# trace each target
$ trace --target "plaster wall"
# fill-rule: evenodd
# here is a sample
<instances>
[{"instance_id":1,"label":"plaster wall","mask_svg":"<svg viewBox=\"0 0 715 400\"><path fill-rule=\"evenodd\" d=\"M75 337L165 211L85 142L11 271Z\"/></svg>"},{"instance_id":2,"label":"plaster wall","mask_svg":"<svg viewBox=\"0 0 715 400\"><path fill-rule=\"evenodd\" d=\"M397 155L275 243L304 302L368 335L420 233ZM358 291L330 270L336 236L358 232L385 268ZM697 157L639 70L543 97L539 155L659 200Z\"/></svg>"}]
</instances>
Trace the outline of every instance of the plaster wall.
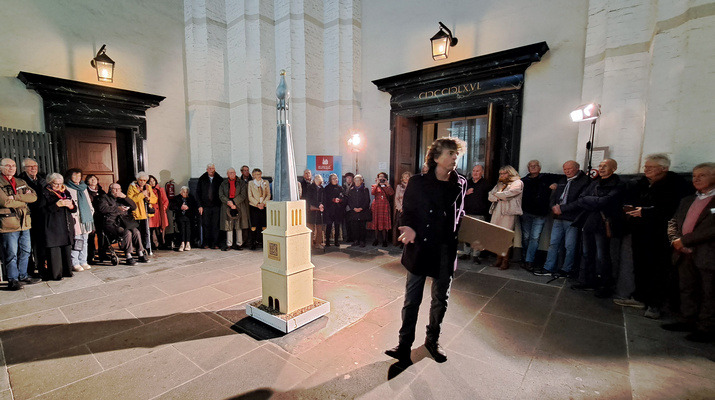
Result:
<instances>
[{"instance_id":1,"label":"plaster wall","mask_svg":"<svg viewBox=\"0 0 715 400\"><path fill-rule=\"evenodd\" d=\"M109 0L3 0L0 16L0 114L0 125L23 130L44 131L42 100L36 92L27 89L16 77L19 71L24 71L95 84L165 96L159 107L147 110L147 171L158 176L161 170L168 170L177 183L186 182L189 174L184 65L184 24L182 16L182 0L143 1L139 0L113 1ZM90 65L90 61L103 43L107 43L107 53L116 63L113 83L101 83L97 81L96 72Z\"/></svg>"},{"instance_id":2,"label":"plaster wall","mask_svg":"<svg viewBox=\"0 0 715 400\"><path fill-rule=\"evenodd\" d=\"M289 119L293 134L297 170L305 169L308 154L348 155L342 140L359 116L359 103L356 99L360 84L360 0L184 0L188 87L189 133L191 144L192 175L197 176L203 172L207 163L214 162L222 175L229 166L237 168L244 164L262 169L265 175L274 175L276 123L276 90L280 71L286 69L286 82L291 93Z\"/></svg>"},{"instance_id":3,"label":"plaster wall","mask_svg":"<svg viewBox=\"0 0 715 400\"><path fill-rule=\"evenodd\" d=\"M610 156L618 161L620 173L641 173L646 154L663 152L669 154L672 160L671 171L686 172L699 163L712 160L715 149L715 121L711 118L712 110L710 99L715 88L715 63L712 58L715 53L715 1L627 0L590 0L585 59L582 103L594 101L602 104L602 115L597 125L595 145L609 147ZM583 123L579 135L578 158L583 159L589 132L588 123Z\"/></svg>"},{"instance_id":4,"label":"plaster wall","mask_svg":"<svg viewBox=\"0 0 715 400\"><path fill-rule=\"evenodd\" d=\"M368 183L377 174L379 163L389 163L390 149L389 94L378 91L372 80L461 60L546 40L550 49L540 62L532 64L526 71L519 171L526 174L526 161L536 158L541 160L544 171L559 172L564 161L575 157L579 128L568 117L570 111L580 104L588 4L587 0L554 0L537 2L526 0L501 1L497 0L464 1L450 0L440 2L417 0L409 2L374 0L363 0L362 54L361 127L365 133L370 152L360 153L360 171L368 176ZM460 42L451 48L448 60L434 61L431 57L429 38L438 31L438 20L448 26Z\"/></svg>"}]
</instances>

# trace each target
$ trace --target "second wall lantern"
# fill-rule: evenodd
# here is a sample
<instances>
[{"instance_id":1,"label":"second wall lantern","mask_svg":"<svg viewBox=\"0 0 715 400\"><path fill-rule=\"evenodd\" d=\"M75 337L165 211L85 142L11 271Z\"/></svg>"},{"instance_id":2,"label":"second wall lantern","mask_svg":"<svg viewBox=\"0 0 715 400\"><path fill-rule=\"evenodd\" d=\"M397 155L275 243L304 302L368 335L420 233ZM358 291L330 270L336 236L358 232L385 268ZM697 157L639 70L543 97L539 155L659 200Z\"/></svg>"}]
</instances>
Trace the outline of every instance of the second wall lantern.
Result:
<instances>
[{"instance_id":1,"label":"second wall lantern","mask_svg":"<svg viewBox=\"0 0 715 400\"><path fill-rule=\"evenodd\" d=\"M439 60L448 58L449 48L455 46L459 40L457 38L452 36L452 32L441 22L439 22L440 29L431 39L432 52L432 56L434 60Z\"/></svg>"}]
</instances>

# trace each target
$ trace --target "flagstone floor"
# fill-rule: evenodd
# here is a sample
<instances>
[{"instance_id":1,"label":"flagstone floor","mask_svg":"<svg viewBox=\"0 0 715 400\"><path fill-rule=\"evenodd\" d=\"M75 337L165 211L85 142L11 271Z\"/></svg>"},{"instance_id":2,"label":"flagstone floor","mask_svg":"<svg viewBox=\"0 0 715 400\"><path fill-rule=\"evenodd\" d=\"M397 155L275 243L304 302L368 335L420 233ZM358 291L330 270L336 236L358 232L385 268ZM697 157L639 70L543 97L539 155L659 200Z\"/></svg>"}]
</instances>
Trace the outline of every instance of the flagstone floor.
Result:
<instances>
[{"instance_id":1,"label":"flagstone floor","mask_svg":"<svg viewBox=\"0 0 715 400\"><path fill-rule=\"evenodd\" d=\"M441 340L450 360L437 365L422 346L430 293L426 287L411 366L401 366L382 352L396 344L405 274L395 249L343 247L314 255L316 296L331 302L331 313L285 336L245 316L244 305L261 297L260 276L261 252L198 250L183 253L160 251L150 264L134 266L98 266L59 282L43 282L16 292L0 291L0 399L337 399L564 399L568 398L647 399L715 399L715 345L690 344L681 335L661 330L658 322L644 318L641 311L621 308L588 292L574 292L563 279L546 285L547 278L534 276L516 267L503 271L461 260L453 285Z\"/></svg>"}]
</instances>

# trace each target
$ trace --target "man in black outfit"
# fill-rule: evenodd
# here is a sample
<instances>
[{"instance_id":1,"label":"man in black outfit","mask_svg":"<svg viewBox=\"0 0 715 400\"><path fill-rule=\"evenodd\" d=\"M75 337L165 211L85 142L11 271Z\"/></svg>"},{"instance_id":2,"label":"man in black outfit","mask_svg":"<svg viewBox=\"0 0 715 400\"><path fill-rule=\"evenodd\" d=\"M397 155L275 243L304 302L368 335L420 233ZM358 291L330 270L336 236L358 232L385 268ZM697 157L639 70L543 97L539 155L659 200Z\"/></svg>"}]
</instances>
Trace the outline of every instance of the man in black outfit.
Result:
<instances>
[{"instance_id":1,"label":"man in black outfit","mask_svg":"<svg viewBox=\"0 0 715 400\"><path fill-rule=\"evenodd\" d=\"M140 262L145 263L149 262L148 256L146 255L138 228L139 224L134 219L131 213L136 209L136 203L121 191L121 186L117 183L112 183L109 187L108 193L98 196L96 200L96 211L100 213L104 230L107 234L112 235L121 239L121 246L126 255L126 264L131 266L137 263L132 257L132 253L136 250Z\"/></svg>"},{"instance_id":2,"label":"man in black outfit","mask_svg":"<svg viewBox=\"0 0 715 400\"><path fill-rule=\"evenodd\" d=\"M458 225L462 216L467 183L465 178L455 172L457 158L466 151L466 144L459 139L452 137L443 137L434 141L428 150L426 163L429 168L427 173L413 176L408 183L403 202L403 217L399 240L405 244L402 257L402 264L408 270L406 284L405 300L402 311L402 326L399 332L399 344L395 347L384 352L402 362L409 362L412 344L415 338L415 330L427 275L433 278L431 292L432 298L425 342L425 346L436 362L445 362L448 358L438 342L442 322L447 308L450 289L456 264L457 240Z\"/></svg>"},{"instance_id":3,"label":"man in black outfit","mask_svg":"<svg viewBox=\"0 0 715 400\"><path fill-rule=\"evenodd\" d=\"M600 298L610 297L613 288L612 263L610 252L611 241L620 239L623 230L625 217L623 210L623 202L625 194L625 186L614 172L618 169L614 159L604 159L599 165L599 177L591 183L580 195L576 205L584 211L576 219L573 224L582 229L585 282L573 285L572 290L596 290L596 296Z\"/></svg>"},{"instance_id":4,"label":"man in black outfit","mask_svg":"<svg viewBox=\"0 0 715 400\"><path fill-rule=\"evenodd\" d=\"M484 220L489 213L489 209L491 204L488 199L488 195L491 187L484 176L484 167L480 164L476 164L471 171L471 179L467 179L467 189L464 201L464 210L466 215L482 220ZM473 253L475 263L480 263L478 250L472 249L465 243L464 253L460 255L460 259L468 260L470 257L470 253Z\"/></svg>"},{"instance_id":5,"label":"man in black outfit","mask_svg":"<svg viewBox=\"0 0 715 400\"><path fill-rule=\"evenodd\" d=\"M22 179L38 194L38 198L36 202L28 204L32 218L34 228L30 228L30 232L32 247L32 257L30 258L27 271L32 276L40 276L44 272L46 260L44 233L43 229L44 225L44 208L46 204L45 198L42 194L44 189L47 184L45 180L45 174L39 172L39 165L33 158L26 158L21 162L24 170L18 177Z\"/></svg>"},{"instance_id":6,"label":"man in black outfit","mask_svg":"<svg viewBox=\"0 0 715 400\"><path fill-rule=\"evenodd\" d=\"M219 189L223 179L215 170L215 165L212 163L207 165L206 173L201 176L198 181L199 213L201 216L202 229L203 233L202 240L202 247L218 249L219 245L218 239L221 204L219 196Z\"/></svg>"}]
</instances>

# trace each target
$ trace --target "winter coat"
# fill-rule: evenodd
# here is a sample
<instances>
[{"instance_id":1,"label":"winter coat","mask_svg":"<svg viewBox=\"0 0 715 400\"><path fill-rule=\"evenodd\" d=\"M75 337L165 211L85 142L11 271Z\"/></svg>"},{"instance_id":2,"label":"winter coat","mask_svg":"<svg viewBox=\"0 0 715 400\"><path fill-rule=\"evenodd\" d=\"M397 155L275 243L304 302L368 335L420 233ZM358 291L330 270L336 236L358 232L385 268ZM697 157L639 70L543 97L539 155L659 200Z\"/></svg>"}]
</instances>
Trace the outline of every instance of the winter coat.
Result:
<instances>
[{"instance_id":1,"label":"winter coat","mask_svg":"<svg viewBox=\"0 0 715 400\"><path fill-rule=\"evenodd\" d=\"M169 200L166 193L165 189L157 185L157 186L153 188L153 192L157 197L157 202L154 206L155 212L152 216L149 217L149 224L150 228L158 228L165 229L169 224L167 214L169 204Z\"/></svg>"},{"instance_id":2,"label":"winter coat","mask_svg":"<svg viewBox=\"0 0 715 400\"><path fill-rule=\"evenodd\" d=\"M138 221L147 219L149 217L153 216L153 214L147 214L145 203L145 196L141 188L137 184L137 182L132 182L129 186L126 196L132 199L136 205L136 208L133 212L134 219ZM149 185L149 190L150 195L149 202L153 207L157 207L158 199L156 195ZM147 186L149 184L144 184Z\"/></svg>"},{"instance_id":3,"label":"winter coat","mask_svg":"<svg viewBox=\"0 0 715 400\"><path fill-rule=\"evenodd\" d=\"M672 219L670 220L668 230L668 235L671 242L677 239L681 239L682 244L693 251L691 255L694 262L697 268L713 271L715 267L715 196L711 196L707 205L701 213L698 218L692 232L685 234L682 233L683 224L689 210L696 198L694 194L682 200ZM683 253L677 253L676 257L682 257Z\"/></svg>"},{"instance_id":4,"label":"winter coat","mask_svg":"<svg viewBox=\"0 0 715 400\"><path fill-rule=\"evenodd\" d=\"M255 182L257 181L253 180L247 184L248 188L248 198L250 206L257 207L259 203L267 204L265 203L271 199L270 188L269 182L265 180L260 180L260 188Z\"/></svg>"},{"instance_id":5,"label":"winter coat","mask_svg":"<svg viewBox=\"0 0 715 400\"><path fill-rule=\"evenodd\" d=\"M220 222L220 226L222 230L226 231L232 228L229 224L231 220L240 220L240 229L246 229L250 227L248 201L248 186L243 180L237 178L235 182L235 197L233 198L229 197L230 191L230 183L229 179L224 179L219 189L219 197L221 201ZM233 201L237 208L238 214L234 217L231 216L229 212L230 209L227 204L229 200Z\"/></svg>"},{"instance_id":6,"label":"winter coat","mask_svg":"<svg viewBox=\"0 0 715 400\"><path fill-rule=\"evenodd\" d=\"M306 200L307 214L307 224L322 224L324 223L323 219L324 213L318 210L319 206L323 205L325 211L324 194L324 187L313 184L310 184L307 188Z\"/></svg>"},{"instance_id":7,"label":"winter coat","mask_svg":"<svg viewBox=\"0 0 715 400\"><path fill-rule=\"evenodd\" d=\"M37 193L23 180L19 178L15 178L15 190L4 175L0 175L0 233L7 233L28 230L32 227L29 205L37 201ZM8 198L13 195L13 199Z\"/></svg>"},{"instance_id":8,"label":"winter coat","mask_svg":"<svg viewBox=\"0 0 715 400\"><path fill-rule=\"evenodd\" d=\"M370 209L370 191L364 185L360 187L353 186L347 194L347 203L348 209L346 217L349 221L369 221L372 217L372 213ZM356 212L354 208L361 208L361 212Z\"/></svg>"},{"instance_id":9,"label":"winter coat","mask_svg":"<svg viewBox=\"0 0 715 400\"><path fill-rule=\"evenodd\" d=\"M490 223L512 230L514 230L516 216L523 215L522 205L523 181L517 179L507 185L499 181L488 194L489 201L493 203L490 209L491 219Z\"/></svg>"},{"instance_id":10,"label":"winter coat","mask_svg":"<svg viewBox=\"0 0 715 400\"><path fill-rule=\"evenodd\" d=\"M103 230L108 233L111 237L116 238L122 235L126 228L135 228L139 225L134 219L132 213L137 207L136 203L129 197L120 198L116 198L108 194L98 196L95 202L97 213L101 215ZM124 206L130 208L126 211L120 210L118 206Z\"/></svg>"},{"instance_id":11,"label":"winter coat","mask_svg":"<svg viewBox=\"0 0 715 400\"><path fill-rule=\"evenodd\" d=\"M346 198L341 185L335 185L329 184L324 189L324 204L325 208L324 217L324 221L326 224L335 223L341 223L343 220L345 212Z\"/></svg>"},{"instance_id":12,"label":"winter coat","mask_svg":"<svg viewBox=\"0 0 715 400\"><path fill-rule=\"evenodd\" d=\"M608 220L610 225L612 237L620 237L623 232L625 215L623 209L623 202L625 194L625 186L621 181L618 175L614 174L605 179L600 177L590 183L588 187L582 192L577 202L577 206L583 210L571 225L582 229L586 232L606 234L606 224L604 219Z\"/></svg>"},{"instance_id":13,"label":"winter coat","mask_svg":"<svg viewBox=\"0 0 715 400\"><path fill-rule=\"evenodd\" d=\"M82 223L88 221L81 221L78 202L79 200L78 195L78 191L70 187L66 187L71 196L73 201L78 205L77 212L73 214L74 220L74 235L79 235L85 233L90 233L85 229L83 229ZM84 197L88 203L91 212L94 216L95 211L89 192L86 188L84 191ZM91 222L94 222L94 217L93 217Z\"/></svg>"},{"instance_id":14,"label":"winter coat","mask_svg":"<svg viewBox=\"0 0 715 400\"><path fill-rule=\"evenodd\" d=\"M54 247L67 246L73 244L75 235L74 228L75 220L72 214L78 212L78 208L74 201L72 209L65 207L58 207L56 203L61 198L48 186L42 191L46 201L45 210L45 223L44 228L45 242L45 246L49 248ZM71 200L71 196L68 190L64 186L61 194L63 198Z\"/></svg>"},{"instance_id":15,"label":"winter coat","mask_svg":"<svg viewBox=\"0 0 715 400\"><path fill-rule=\"evenodd\" d=\"M408 183L403 201L402 226L409 226L417 233L414 243L405 244L401 261L407 270L416 275L435 277L439 277L442 246L446 245L449 259L456 270L457 234L460 220L464 213L463 209L467 183L465 178L452 171L447 182L438 180L433 168L426 173L412 176Z\"/></svg>"},{"instance_id":16,"label":"winter coat","mask_svg":"<svg viewBox=\"0 0 715 400\"><path fill-rule=\"evenodd\" d=\"M590 178L582 171L579 171L576 176L572 179L569 189L565 204L560 204L561 213L560 215L554 215L554 219L560 219L568 221L573 221L582 211L578 206L577 201L580 195L588 186L591 182ZM550 206L552 207L560 203L563 194L567 184L568 180L565 175L558 180L556 190L552 191L550 202Z\"/></svg>"},{"instance_id":17,"label":"winter coat","mask_svg":"<svg viewBox=\"0 0 715 400\"><path fill-rule=\"evenodd\" d=\"M464 204L464 210L467 215L479 215L484 216L488 215L491 204L488 198L488 194L491 188L489 183L486 178L482 178L475 182L469 177L467 180L467 190L473 189L473 193L465 195Z\"/></svg>"},{"instance_id":18,"label":"winter coat","mask_svg":"<svg viewBox=\"0 0 715 400\"><path fill-rule=\"evenodd\" d=\"M170 203L170 208L174 213L174 217L175 221L192 221L198 214L198 204L190 194L187 198L184 198L180 195L173 197ZM188 210L180 210L185 201L188 206Z\"/></svg>"},{"instance_id":19,"label":"winter coat","mask_svg":"<svg viewBox=\"0 0 715 400\"><path fill-rule=\"evenodd\" d=\"M522 208L522 212L537 216L547 216L550 212L550 207L549 205L551 193L550 185L557 182L561 176L548 173L541 173L535 177L528 175L521 179L523 183Z\"/></svg>"},{"instance_id":20,"label":"winter coat","mask_svg":"<svg viewBox=\"0 0 715 400\"><path fill-rule=\"evenodd\" d=\"M221 202L218 192L223 179L216 171L212 181L207 172L204 172L199 179L197 185L197 195L199 207L217 207L221 206Z\"/></svg>"}]
</instances>

